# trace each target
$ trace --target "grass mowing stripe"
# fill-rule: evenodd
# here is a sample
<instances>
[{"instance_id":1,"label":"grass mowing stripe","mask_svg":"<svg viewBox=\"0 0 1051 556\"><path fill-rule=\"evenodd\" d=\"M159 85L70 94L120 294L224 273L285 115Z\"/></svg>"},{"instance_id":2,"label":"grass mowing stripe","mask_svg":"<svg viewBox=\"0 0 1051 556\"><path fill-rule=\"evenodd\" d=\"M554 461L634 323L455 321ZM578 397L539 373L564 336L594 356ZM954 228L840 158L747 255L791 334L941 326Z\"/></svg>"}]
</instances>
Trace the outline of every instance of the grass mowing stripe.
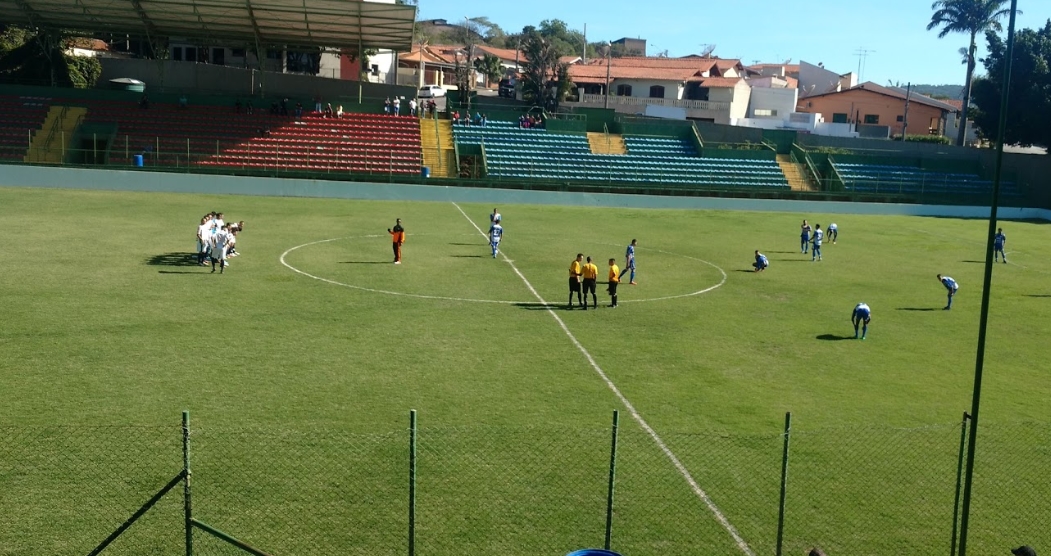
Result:
<instances>
[{"instance_id":1,"label":"grass mowing stripe","mask_svg":"<svg viewBox=\"0 0 1051 556\"><path fill-rule=\"evenodd\" d=\"M564 322L553 310L503 251L500 254L516 274L557 323L575 346L585 357L591 366L624 405L635 420L649 435L687 482L693 491L706 505L720 524L733 538L738 548L748 556L756 556L751 548L707 494L699 485L679 459L667 446L656 432L643 418L615 384L608 377L585 347L577 339L568 328ZM457 203L451 203L484 238L489 236L469 217ZM725 272L723 272L724 280L719 285L725 282Z\"/></svg>"}]
</instances>

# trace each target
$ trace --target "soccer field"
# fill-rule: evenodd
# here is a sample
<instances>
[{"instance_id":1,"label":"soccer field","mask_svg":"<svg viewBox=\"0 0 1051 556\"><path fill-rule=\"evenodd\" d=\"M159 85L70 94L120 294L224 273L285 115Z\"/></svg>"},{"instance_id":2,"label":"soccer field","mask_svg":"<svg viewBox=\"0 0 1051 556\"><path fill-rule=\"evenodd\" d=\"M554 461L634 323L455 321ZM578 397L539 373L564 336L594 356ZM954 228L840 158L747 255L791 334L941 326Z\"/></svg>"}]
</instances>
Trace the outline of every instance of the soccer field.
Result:
<instances>
[{"instance_id":1,"label":"soccer field","mask_svg":"<svg viewBox=\"0 0 1051 556\"><path fill-rule=\"evenodd\" d=\"M944 218L499 205L506 236L494 261L484 236L490 205L10 189L0 189L5 271L0 277L4 323L0 335L0 489L0 554L85 554L181 468L180 411L190 410L194 433L195 514L273 554L406 554L409 412L419 416L417 548L420 554L559 554L603 543L612 411L621 411L612 548L624 554L774 554L785 412L794 415L785 533L786 554L822 545L831 554L948 553L961 414L970 408L987 222ZM1004 221L1009 261L994 268L971 542L972 553L1004 553L1007 545L1049 546L1051 413L1047 339L1051 330L1051 225ZM613 310L600 282L597 311L566 310L568 268L578 251L594 258L604 283L609 257L623 268L625 245L637 237L638 286L620 285L620 306ZM196 223L210 209L247 223L230 268L222 276L191 262ZM181 502L172 495L112 549L132 553L181 551ZM801 219L840 226L838 244L825 241L821 263L799 252ZM854 340L849 312L860 301L873 308L867 340ZM393 266L388 228L400 217L407 231L403 264ZM950 312L937 273L952 276L962 286ZM756 248L772 261L766 273L750 272ZM232 553L204 536L197 553Z\"/></svg>"}]
</instances>

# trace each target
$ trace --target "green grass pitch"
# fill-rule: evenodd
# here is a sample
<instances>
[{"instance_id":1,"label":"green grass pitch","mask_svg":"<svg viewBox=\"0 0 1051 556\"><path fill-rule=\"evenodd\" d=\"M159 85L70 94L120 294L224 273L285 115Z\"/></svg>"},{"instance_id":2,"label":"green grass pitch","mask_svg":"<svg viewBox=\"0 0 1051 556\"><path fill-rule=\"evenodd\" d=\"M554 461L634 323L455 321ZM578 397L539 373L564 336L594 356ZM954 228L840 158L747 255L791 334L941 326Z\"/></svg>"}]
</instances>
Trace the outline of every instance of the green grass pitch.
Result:
<instances>
[{"instance_id":1,"label":"green grass pitch","mask_svg":"<svg viewBox=\"0 0 1051 556\"><path fill-rule=\"evenodd\" d=\"M417 554L559 554L603 543L611 411L621 410L620 447L612 548L626 555L774 553L784 414L794 414L784 547L789 555L820 545L831 554L948 553L960 418L970 408L987 222L945 218L502 205L505 257L494 260L476 226L486 229L489 205L0 189L1 258L0 393L0 554L85 554L181 468L180 411L192 412L195 516L274 554L406 554L407 548L408 411L419 411ZM1049 487L1051 287L1051 225L1004 221L1011 263L994 269L970 552L995 554L1022 543L1051 548ZM624 247L638 238L638 286L623 285L616 311L600 283L598 311L565 310L568 265L578 251L593 257L604 280L610 256L623 266ZM247 223L231 266L222 276L188 263L198 218L211 209ZM115 553L173 553L181 549L182 497L171 495L111 547ZM840 226L839 244L825 243L822 263L799 252L798 226L802 219ZM570 338L570 333L676 457L711 502L703 501ZM854 341L849 311L862 300L874 309L868 339ZM388 229L400 216L408 233L403 265L392 265ZM950 312L936 273L953 276L962 287ZM220 542L197 532L198 554L232 554ZM749 272L755 248L771 258L768 272Z\"/></svg>"}]
</instances>

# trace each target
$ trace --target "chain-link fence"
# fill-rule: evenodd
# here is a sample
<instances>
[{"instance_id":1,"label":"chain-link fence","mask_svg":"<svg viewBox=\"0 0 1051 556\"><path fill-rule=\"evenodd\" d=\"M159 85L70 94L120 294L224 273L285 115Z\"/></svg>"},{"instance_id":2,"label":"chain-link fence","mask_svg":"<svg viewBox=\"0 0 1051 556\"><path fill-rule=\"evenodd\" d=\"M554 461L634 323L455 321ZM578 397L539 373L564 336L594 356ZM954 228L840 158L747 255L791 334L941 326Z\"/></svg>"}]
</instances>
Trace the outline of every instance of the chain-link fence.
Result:
<instances>
[{"instance_id":1,"label":"chain-link fence","mask_svg":"<svg viewBox=\"0 0 1051 556\"><path fill-rule=\"evenodd\" d=\"M0 435L0 555L87 555L111 537L104 554L186 554L186 515L192 515L191 551L199 555L244 554L235 541L271 554L366 555L565 554L579 548L606 546L626 556L681 555L803 554L816 545L831 555L954 554L964 423L908 428L868 427L738 433L651 433L627 418L614 429L599 423L590 428L521 426L395 427L384 433L357 434L330 428L234 428L208 422L192 428L187 438L190 479L184 483L183 434L179 427L1 427ZM1045 550L1051 547L1051 481L1051 423L987 424L980 429L968 542L969 554L1006 554L1009 547L1027 544ZM784 507L780 505L783 469L786 473Z\"/></svg>"}]
</instances>

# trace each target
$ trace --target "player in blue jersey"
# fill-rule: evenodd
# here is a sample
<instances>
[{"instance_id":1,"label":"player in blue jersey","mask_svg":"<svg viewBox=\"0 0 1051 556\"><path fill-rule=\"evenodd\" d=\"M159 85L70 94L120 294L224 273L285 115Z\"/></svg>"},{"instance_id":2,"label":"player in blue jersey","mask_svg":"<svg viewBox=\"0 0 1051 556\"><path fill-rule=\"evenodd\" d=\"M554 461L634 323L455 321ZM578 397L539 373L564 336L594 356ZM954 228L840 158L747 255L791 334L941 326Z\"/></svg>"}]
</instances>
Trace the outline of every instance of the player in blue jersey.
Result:
<instances>
[{"instance_id":1,"label":"player in blue jersey","mask_svg":"<svg viewBox=\"0 0 1051 556\"><path fill-rule=\"evenodd\" d=\"M938 273L937 278L948 291L948 302L944 310L950 310L955 295L959 287L957 283L953 278L939 274Z\"/></svg>"},{"instance_id":2,"label":"player in blue jersey","mask_svg":"<svg viewBox=\"0 0 1051 556\"><path fill-rule=\"evenodd\" d=\"M999 256L1002 256L1004 264L1007 264L1006 253L1005 255L1004 249L1006 242L1006 237L1003 233L1002 228L998 228L997 233L994 238L994 262L997 261Z\"/></svg>"},{"instance_id":3,"label":"player in blue jersey","mask_svg":"<svg viewBox=\"0 0 1051 556\"><path fill-rule=\"evenodd\" d=\"M823 239L823 233L820 224L816 224L814 229L812 241L813 245L812 252L812 262L822 260L821 248Z\"/></svg>"},{"instance_id":4,"label":"player in blue jersey","mask_svg":"<svg viewBox=\"0 0 1051 556\"><path fill-rule=\"evenodd\" d=\"M806 219L804 219L801 228L801 252L805 255L807 252L809 247L811 227L808 223Z\"/></svg>"},{"instance_id":5,"label":"player in blue jersey","mask_svg":"<svg viewBox=\"0 0 1051 556\"><path fill-rule=\"evenodd\" d=\"M853 310L851 319L855 330L855 334L854 338L858 339L858 333L859 325L862 325L861 335L861 339L864 340L867 333L867 327L871 320L871 311L868 305L864 303L858 303Z\"/></svg>"},{"instance_id":6,"label":"player in blue jersey","mask_svg":"<svg viewBox=\"0 0 1051 556\"><path fill-rule=\"evenodd\" d=\"M496 259L499 252L499 245L502 238L503 230L502 226L499 223L499 221L494 221L491 225L488 234L493 258Z\"/></svg>"},{"instance_id":7,"label":"player in blue jersey","mask_svg":"<svg viewBox=\"0 0 1051 556\"><path fill-rule=\"evenodd\" d=\"M630 285L637 285L635 278L636 271L635 262L635 248L637 245L637 240L633 238L627 247L625 256L626 260L624 269L619 273L618 280L622 278L624 274L630 271L629 282Z\"/></svg>"},{"instance_id":8,"label":"player in blue jersey","mask_svg":"<svg viewBox=\"0 0 1051 556\"><path fill-rule=\"evenodd\" d=\"M755 252L755 262L753 263L753 267L755 272L761 272L765 270L769 265L767 257L761 253L757 249Z\"/></svg>"}]
</instances>

